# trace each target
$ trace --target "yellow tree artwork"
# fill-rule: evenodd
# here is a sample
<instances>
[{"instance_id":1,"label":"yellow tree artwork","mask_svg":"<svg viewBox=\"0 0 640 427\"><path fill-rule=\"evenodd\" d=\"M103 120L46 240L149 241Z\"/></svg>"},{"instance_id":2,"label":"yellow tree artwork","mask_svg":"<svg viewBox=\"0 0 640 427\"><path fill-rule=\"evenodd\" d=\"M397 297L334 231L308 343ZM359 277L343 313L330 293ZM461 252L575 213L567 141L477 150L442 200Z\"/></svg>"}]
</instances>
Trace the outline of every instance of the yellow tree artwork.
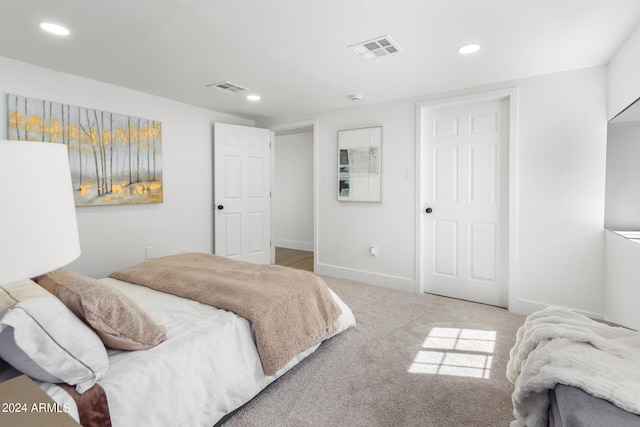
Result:
<instances>
[{"instance_id":1,"label":"yellow tree artwork","mask_svg":"<svg viewBox=\"0 0 640 427\"><path fill-rule=\"evenodd\" d=\"M8 126L8 139L67 144L76 206L148 203L163 203L161 122L151 120L10 94L7 98Z\"/></svg>"}]
</instances>

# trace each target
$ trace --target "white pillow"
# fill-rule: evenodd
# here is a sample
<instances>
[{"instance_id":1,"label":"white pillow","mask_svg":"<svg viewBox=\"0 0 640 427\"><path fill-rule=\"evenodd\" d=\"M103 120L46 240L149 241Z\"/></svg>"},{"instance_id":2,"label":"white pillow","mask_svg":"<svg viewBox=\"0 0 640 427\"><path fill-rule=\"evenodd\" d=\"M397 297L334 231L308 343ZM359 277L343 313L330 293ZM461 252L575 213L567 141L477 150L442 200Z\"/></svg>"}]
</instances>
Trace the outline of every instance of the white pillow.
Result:
<instances>
[{"instance_id":1,"label":"white pillow","mask_svg":"<svg viewBox=\"0 0 640 427\"><path fill-rule=\"evenodd\" d=\"M15 368L33 378L43 381L57 383L63 382L75 386L78 393L83 393L102 378L108 367L108 360L105 347L96 334L80 320L62 302L44 290L44 295L36 288L41 288L33 282L27 281L0 288L0 334L0 357ZM5 306L8 301L14 302L9 306ZM24 295L27 299L20 300Z\"/></svg>"}]
</instances>

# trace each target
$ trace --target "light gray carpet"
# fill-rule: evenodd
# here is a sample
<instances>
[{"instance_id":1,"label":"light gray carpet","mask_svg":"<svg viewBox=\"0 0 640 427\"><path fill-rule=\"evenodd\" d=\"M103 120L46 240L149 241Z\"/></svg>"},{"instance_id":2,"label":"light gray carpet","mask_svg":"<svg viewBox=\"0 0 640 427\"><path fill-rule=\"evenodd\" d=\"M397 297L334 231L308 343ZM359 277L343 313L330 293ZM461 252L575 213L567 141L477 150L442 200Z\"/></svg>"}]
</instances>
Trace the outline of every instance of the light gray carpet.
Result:
<instances>
[{"instance_id":1,"label":"light gray carpet","mask_svg":"<svg viewBox=\"0 0 640 427\"><path fill-rule=\"evenodd\" d=\"M358 325L325 342L317 351L243 407L225 423L224 427L253 426L507 426L512 419L511 395L513 388L505 376L508 353L514 343L516 332L525 318L495 307L436 296L406 293L346 280L324 277L328 284L352 309ZM484 370L488 378L408 372L419 352L428 364L415 365L432 369L461 369L456 366L468 364L457 359L470 355L476 359L492 356L490 371ZM473 351L442 349L455 341L430 339L424 348L426 337L437 332L452 332L451 328L465 330L462 334L477 334L471 331L496 331L496 340L493 352L485 348L478 352L473 340L458 340L458 346L472 345ZM447 352L445 366L440 366L437 359Z\"/></svg>"}]
</instances>

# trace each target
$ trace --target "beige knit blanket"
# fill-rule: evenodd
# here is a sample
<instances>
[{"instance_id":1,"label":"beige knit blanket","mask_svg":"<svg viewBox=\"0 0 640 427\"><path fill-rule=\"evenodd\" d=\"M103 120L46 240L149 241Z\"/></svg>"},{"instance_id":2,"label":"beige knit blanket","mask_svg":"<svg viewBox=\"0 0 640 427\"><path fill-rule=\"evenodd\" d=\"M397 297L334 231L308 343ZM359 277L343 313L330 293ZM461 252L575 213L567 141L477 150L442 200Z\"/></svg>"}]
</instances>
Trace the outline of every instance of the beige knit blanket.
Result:
<instances>
[{"instance_id":1,"label":"beige knit blanket","mask_svg":"<svg viewBox=\"0 0 640 427\"><path fill-rule=\"evenodd\" d=\"M297 354L321 342L333 334L337 327L337 320L342 311L334 301L324 280L310 272L280 266L253 264L204 253L189 253L148 260L129 268L112 273L110 277L190 299L233 312L251 321L256 339L257 348L265 375L273 375Z\"/></svg>"}]
</instances>

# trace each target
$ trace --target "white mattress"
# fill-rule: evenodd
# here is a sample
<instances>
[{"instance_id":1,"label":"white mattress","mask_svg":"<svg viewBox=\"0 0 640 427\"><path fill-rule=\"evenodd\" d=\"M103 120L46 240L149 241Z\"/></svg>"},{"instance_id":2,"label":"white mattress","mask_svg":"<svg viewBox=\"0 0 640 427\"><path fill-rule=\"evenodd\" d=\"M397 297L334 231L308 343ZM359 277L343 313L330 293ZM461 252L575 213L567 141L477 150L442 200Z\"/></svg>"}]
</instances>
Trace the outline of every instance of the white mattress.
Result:
<instances>
[{"instance_id":1,"label":"white mattress","mask_svg":"<svg viewBox=\"0 0 640 427\"><path fill-rule=\"evenodd\" d=\"M113 279L103 279L132 298L155 320L167 328L167 340L154 348L142 351L123 351L109 350L109 368L104 378L98 383L104 388L108 400L113 427L126 427L134 425L173 426L212 426L224 416L241 406L319 347L315 346L299 354L273 376L264 376L249 321L230 312L193 301ZM40 387L59 403L68 403L73 409L70 415L78 419L74 401L64 390L52 384L39 383ZM337 334L356 324L353 313L333 291L332 296L343 310Z\"/></svg>"}]
</instances>

